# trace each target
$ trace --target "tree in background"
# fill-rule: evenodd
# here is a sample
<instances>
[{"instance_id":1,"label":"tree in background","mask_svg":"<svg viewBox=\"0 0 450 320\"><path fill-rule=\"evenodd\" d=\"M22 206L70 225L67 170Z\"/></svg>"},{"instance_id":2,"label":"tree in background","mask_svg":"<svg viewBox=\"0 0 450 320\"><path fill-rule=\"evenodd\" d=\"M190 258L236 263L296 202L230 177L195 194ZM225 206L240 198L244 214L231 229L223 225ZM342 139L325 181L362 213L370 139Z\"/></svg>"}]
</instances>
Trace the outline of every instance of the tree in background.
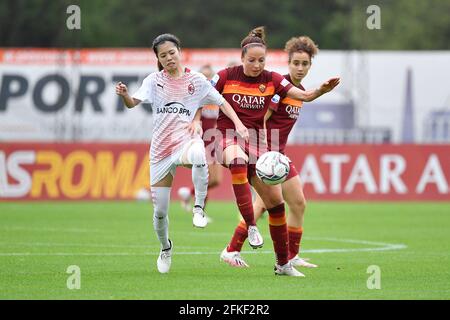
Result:
<instances>
[{"instance_id":1,"label":"tree in background","mask_svg":"<svg viewBox=\"0 0 450 320\"><path fill-rule=\"evenodd\" d=\"M286 40L293 35L307 34L316 40L322 49L359 49L408 50L435 49L446 50L450 49L450 26L448 15L450 4L449 0L377 0L286 0L275 2L268 0L226 0L189 0L126 0L2 0L0 4L0 47L149 47L151 39L161 33L170 32L179 36L183 41L184 47L199 48L219 48L238 47L240 41L250 29L259 25L265 25L268 30L268 43L271 48L282 48ZM66 29L66 8L73 4L80 5L82 16L82 30L71 30ZM380 6L382 26L380 30L370 30L366 27L367 7L372 4Z\"/></svg>"}]
</instances>

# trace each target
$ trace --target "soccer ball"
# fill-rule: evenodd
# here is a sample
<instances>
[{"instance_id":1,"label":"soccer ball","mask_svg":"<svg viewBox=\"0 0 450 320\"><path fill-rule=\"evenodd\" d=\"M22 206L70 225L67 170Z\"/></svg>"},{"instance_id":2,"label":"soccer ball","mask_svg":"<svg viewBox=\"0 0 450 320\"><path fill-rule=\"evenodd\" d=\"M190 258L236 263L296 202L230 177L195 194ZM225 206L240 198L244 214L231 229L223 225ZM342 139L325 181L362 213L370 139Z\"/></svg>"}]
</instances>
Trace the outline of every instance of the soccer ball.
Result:
<instances>
[{"instance_id":1,"label":"soccer ball","mask_svg":"<svg viewBox=\"0 0 450 320\"><path fill-rule=\"evenodd\" d=\"M182 187L178 189L178 195L182 200L186 200L185 201L190 199L191 193L190 189L187 187Z\"/></svg>"},{"instance_id":2,"label":"soccer ball","mask_svg":"<svg viewBox=\"0 0 450 320\"><path fill-rule=\"evenodd\" d=\"M257 161L256 166L256 173L259 178L266 184L271 185L276 185L281 183L285 180L289 173L290 168L289 159L284 155L278 152L274 151L270 151L261 155Z\"/></svg>"}]
</instances>

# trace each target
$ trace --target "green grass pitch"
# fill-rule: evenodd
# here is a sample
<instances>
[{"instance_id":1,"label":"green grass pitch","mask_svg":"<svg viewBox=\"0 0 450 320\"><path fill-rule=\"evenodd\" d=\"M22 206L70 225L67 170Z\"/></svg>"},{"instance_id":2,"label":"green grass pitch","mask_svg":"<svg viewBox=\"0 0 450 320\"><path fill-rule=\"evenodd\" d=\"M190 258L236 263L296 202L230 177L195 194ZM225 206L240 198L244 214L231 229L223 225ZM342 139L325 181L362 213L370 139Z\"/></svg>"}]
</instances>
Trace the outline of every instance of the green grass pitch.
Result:
<instances>
[{"instance_id":1,"label":"green grass pitch","mask_svg":"<svg viewBox=\"0 0 450 320\"><path fill-rule=\"evenodd\" d=\"M191 215L182 211L179 203L173 202L170 211L170 235L175 245L171 273L163 275L157 272L156 263L159 247L152 225L152 206L144 202L48 202L44 203L0 203L0 299L204 299L252 299L262 300L289 299L450 299L450 203L370 203L310 202L307 208L301 254L320 266L316 269L298 269L305 273L305 278L278 277L273 274L274 255L266 218L259 221L258 225L265 239L263 249L253 250L245 243L243 256L250 265L249 269L237 269L219 262L219 254L229 240L238 220L235 205L230 202L209 202L208 211L213 220L205 229L192 228ZM73 265L80 267L81 289L67 289L68 267ZM370 266L379 268L380 289L368 289L368 277L375 277Z\"/></svg>"}]
</instances>

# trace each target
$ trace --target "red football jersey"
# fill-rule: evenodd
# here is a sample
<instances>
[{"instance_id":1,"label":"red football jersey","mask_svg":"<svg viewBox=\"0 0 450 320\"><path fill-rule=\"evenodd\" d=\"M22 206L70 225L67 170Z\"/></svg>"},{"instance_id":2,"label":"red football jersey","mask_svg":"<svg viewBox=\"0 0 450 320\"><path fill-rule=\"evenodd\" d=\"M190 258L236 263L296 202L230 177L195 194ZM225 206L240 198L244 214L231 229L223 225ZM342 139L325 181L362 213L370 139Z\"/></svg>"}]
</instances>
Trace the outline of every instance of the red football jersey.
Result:
<instances>
[{"instance_id":1,"label":"red football jersey","mask_svg":"<svg viewBox=\"0 0 450 320\"><path fill-rule=\"evenodd\" d=\"M269 108L274 111L266 123L267 133L267 139L269 150L277 151L284 153L285 148L288 138L288 136L296 122L304 101L292 99L288 97L282 98L275 95L271 101ZM291 81L290 74L284 76L290 83ZM305 90L301 83L298 88Z\"/></svg>"},{"instance_id":2,"label":"red football jersey","mask_svg":"<svg viewBox=\"0 0 450 320\"><path fill-rule=\"evenodd\" d=\"M288 91L293 85L281 75L275 72L265 70L257 77L249 77L244 74L243 65L225 69L217 73L215 77L211 80L216 89L221 93L226 100L233 108L239 118L247 128L256 130L263 129L264 121L264 116L274 95L278 94L281 98L285 97ZM217 128L224 133L226 129L234 129L234 123L220 110L217 122Z\"/></svg>"}]
</instances>

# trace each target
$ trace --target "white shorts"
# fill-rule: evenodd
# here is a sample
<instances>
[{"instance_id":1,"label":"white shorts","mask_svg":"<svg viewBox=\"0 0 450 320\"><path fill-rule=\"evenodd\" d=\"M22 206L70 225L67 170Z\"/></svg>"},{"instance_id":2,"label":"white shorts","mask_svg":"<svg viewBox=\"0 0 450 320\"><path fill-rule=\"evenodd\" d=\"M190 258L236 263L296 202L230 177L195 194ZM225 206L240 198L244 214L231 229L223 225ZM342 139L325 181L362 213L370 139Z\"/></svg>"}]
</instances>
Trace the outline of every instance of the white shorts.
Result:
<instances>
[{"instance_id":1,"label":"white shorts","mask_svg":"<svg viewBox=\"0 0 450 320\"><path fill-rule=\"evenodd\" d=\"M150 185L153 186L164 178L170 173L175 178L176 168L177 166L188 165L182 162L182 157L191 145L195 142L199 142L203 143L203 140L199 139L191 139L183 146L169 156L155 163L150 162ZM150 157L151 160L151 154Z\"/></svg>"}]
</instances>

